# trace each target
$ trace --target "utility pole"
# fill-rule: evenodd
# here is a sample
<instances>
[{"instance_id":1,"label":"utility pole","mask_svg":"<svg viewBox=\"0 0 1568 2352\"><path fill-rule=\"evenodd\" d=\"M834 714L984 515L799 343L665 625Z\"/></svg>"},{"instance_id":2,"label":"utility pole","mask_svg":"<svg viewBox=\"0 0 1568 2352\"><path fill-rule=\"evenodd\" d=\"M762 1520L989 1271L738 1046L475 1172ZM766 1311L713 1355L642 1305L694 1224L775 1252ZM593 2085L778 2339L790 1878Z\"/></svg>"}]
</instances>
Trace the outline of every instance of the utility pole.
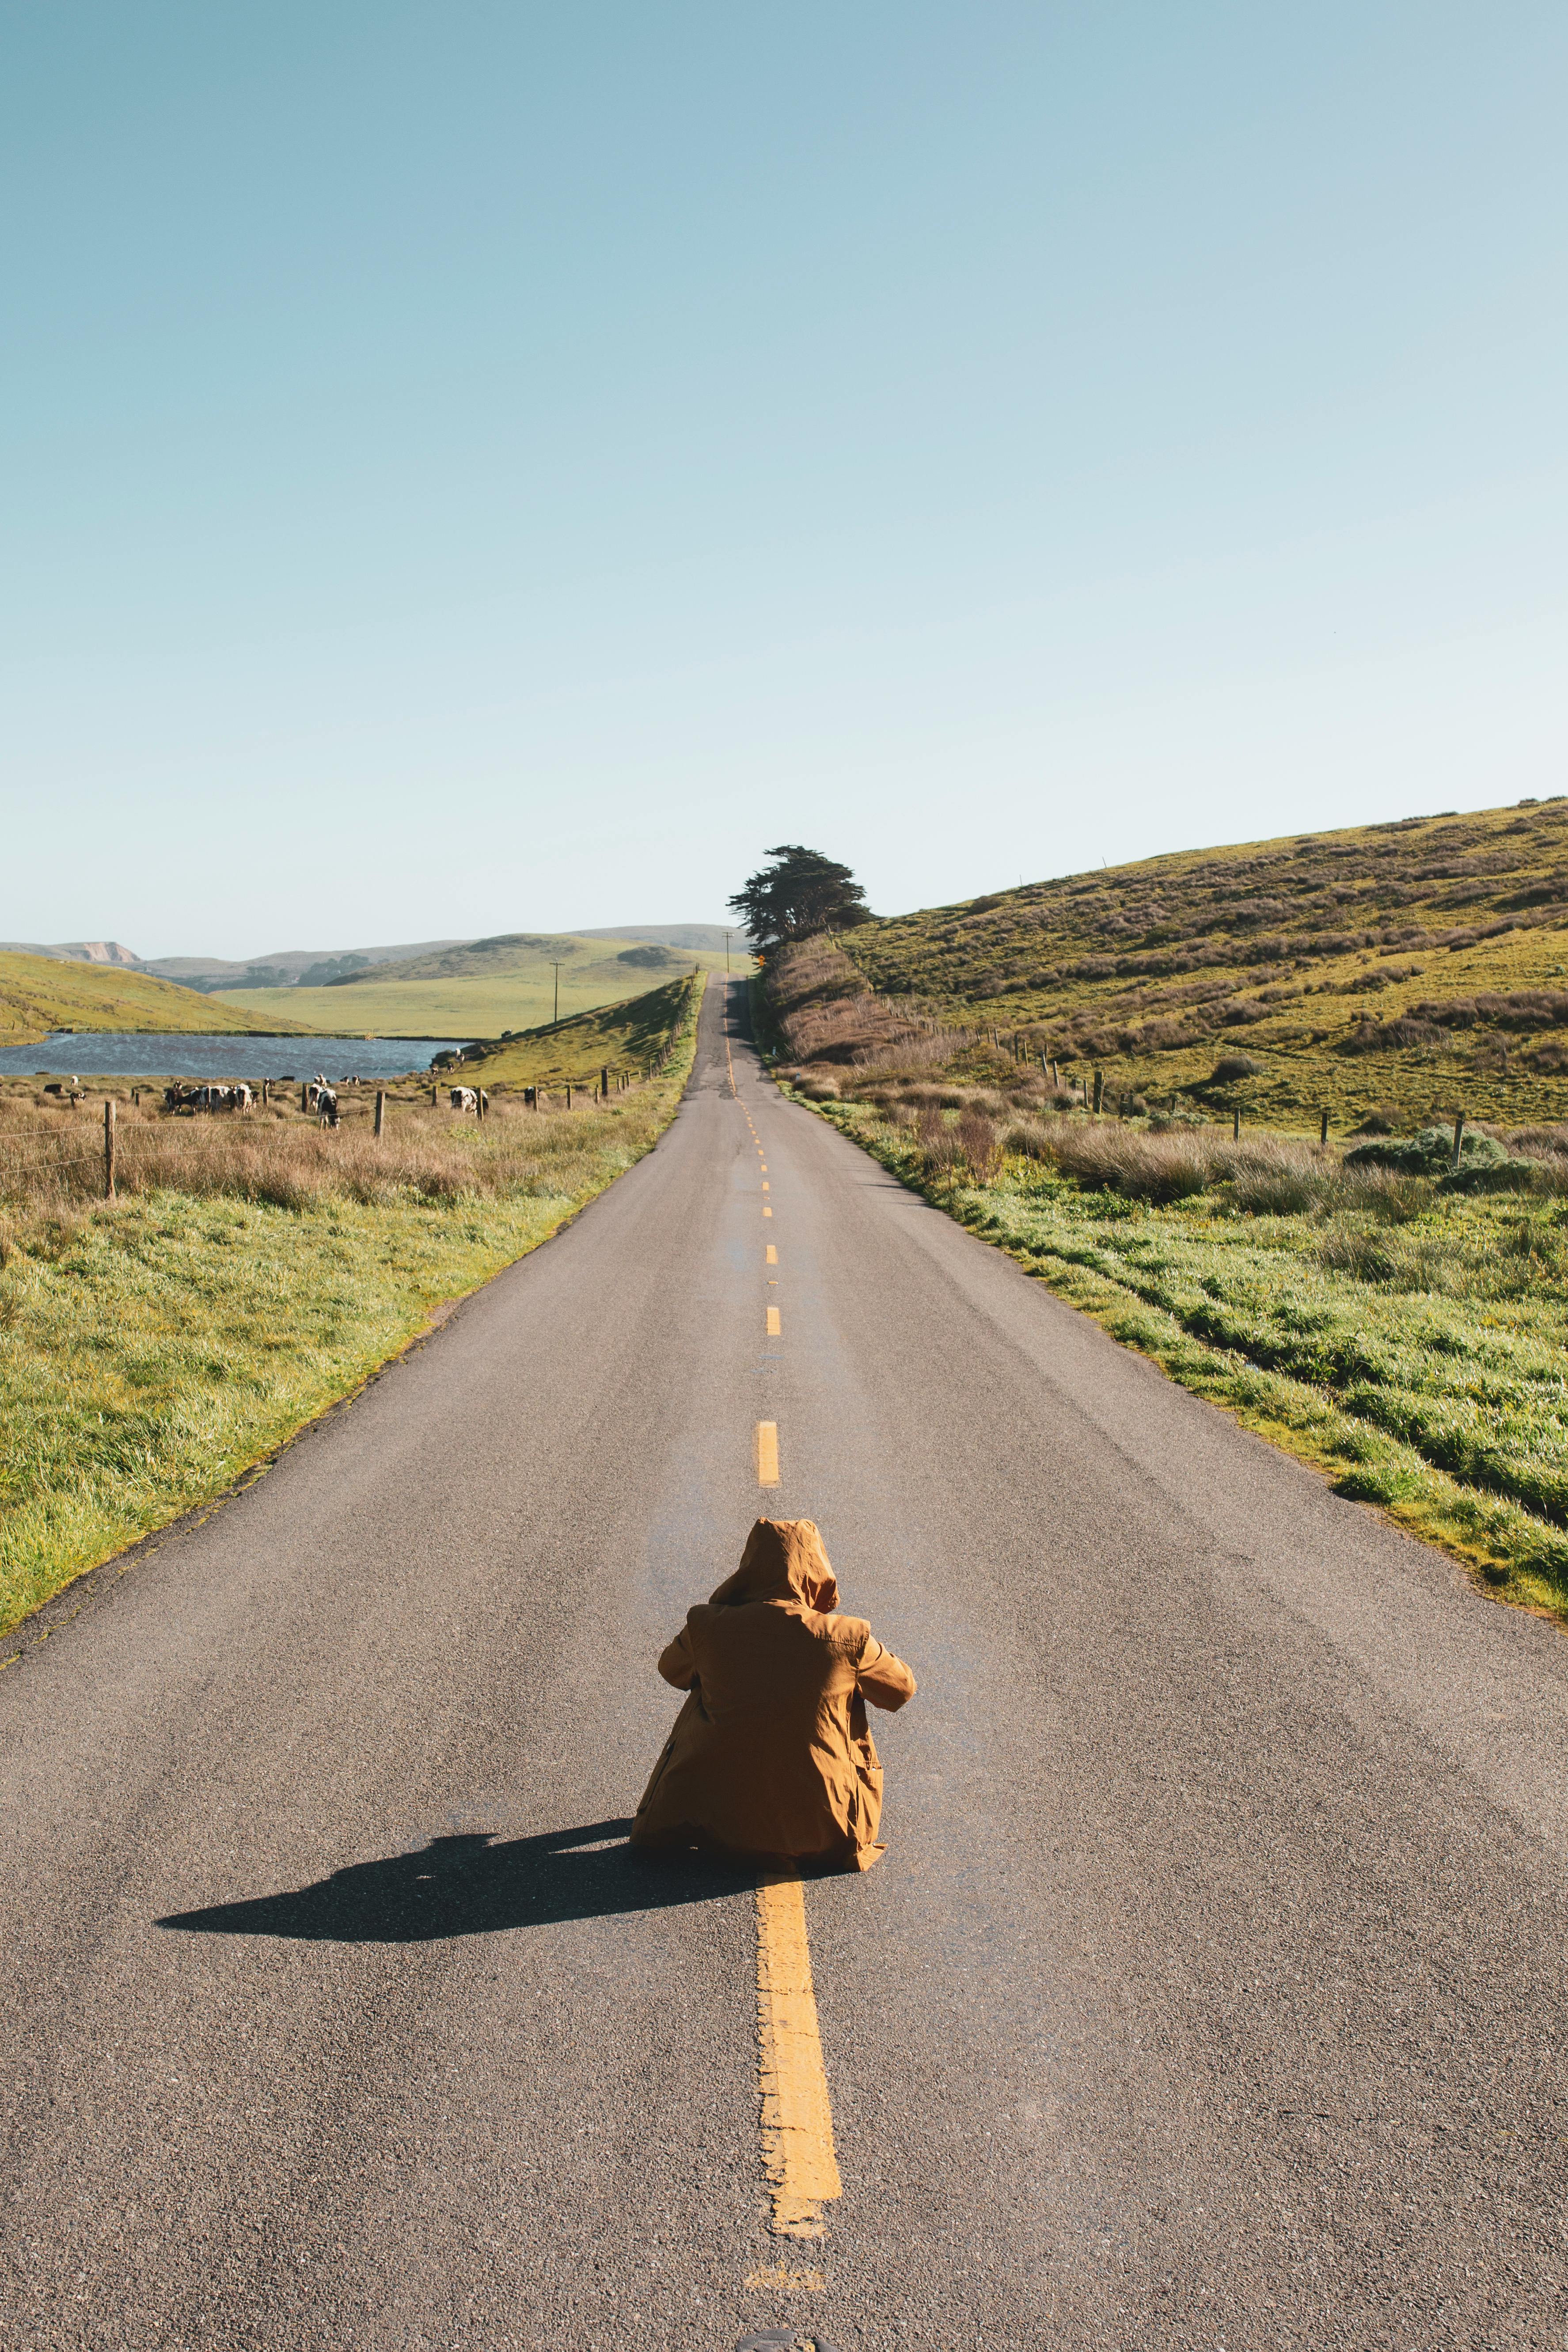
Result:
<instances>
[{"instance_id":1,"label":"utility pole","mask_svg":"<svg viewBox=\"0 0 1568 2352\"><path fill-rule=\"evenodd\" d=\"M726 970L727 977L731 972L731 942L732 936L732 930L726 929L725 932L726 949Z\"/></svg>"},{"instance_id":2,"label":"utility pole","mask_svg":"<svg viewBox=\"0 0 1568 2352\"><path fill-rule=\"evenodd\" d=\"M559 972L562 966L560 961L553 961L552 966L554 976L554 1011L552 1024L552 1028L559 1028Z\"/></svg>"}]
</instances>

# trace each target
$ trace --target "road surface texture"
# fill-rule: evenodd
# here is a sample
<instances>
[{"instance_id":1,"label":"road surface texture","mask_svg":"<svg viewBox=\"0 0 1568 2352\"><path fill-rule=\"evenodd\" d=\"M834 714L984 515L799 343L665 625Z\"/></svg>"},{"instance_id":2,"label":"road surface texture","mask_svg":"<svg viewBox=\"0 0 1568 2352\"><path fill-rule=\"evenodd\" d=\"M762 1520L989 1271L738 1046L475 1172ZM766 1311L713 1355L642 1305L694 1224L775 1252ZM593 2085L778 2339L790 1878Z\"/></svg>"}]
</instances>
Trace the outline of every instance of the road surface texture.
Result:
<instances>
[{"instance_id":1,"label":"road surface texture","mask_svg":"<svg viewBox=\"0 0 1568 2352\"><path fill-rule=\"evenodd\" d=\"M0 1676L5 1848L0 2342L9 2347L639 2347L721 2352L765 2329L855 2352L879 2347L1563 2346L1568 1643L1170 1383L771 1088L736 1027L731 1092L721 985L710 992L689 1098L658 1150L230 1504L163 1540ZM842 2191L819 2241L773 2237L758 2141L756 1900L750 1874L629 1855L625 1829L677 1705L652 1664L688 1608L732 1568L757 1508L820 1521L849 1607L915 1667L919 1696L882 1725L889 1853L868 1875L807 1881L805 1898ZM756 1429L777 1426L781 1485L759 1491Z\"/></svg>"}]
</instances>

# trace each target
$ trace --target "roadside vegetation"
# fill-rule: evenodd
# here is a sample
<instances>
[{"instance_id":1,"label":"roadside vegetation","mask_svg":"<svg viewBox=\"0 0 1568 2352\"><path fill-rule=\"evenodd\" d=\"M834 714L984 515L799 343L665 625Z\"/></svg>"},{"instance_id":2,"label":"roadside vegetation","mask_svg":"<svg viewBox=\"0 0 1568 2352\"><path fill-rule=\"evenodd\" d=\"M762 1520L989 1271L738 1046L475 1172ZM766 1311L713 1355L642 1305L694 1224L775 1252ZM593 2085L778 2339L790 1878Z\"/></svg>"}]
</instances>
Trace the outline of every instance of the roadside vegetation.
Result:
<instances>
[{"instance_id":1,"label":"roadside vegetation","mask_svg":"<svg viewBox=\"0 0 1568 2352\"><path fill-rule=\"evenodd\" d=\"M547 1094L542 1109L497 1087L484 1121L449 1109L446 1079L414 1078L387 1092L384 1135L374 1135L374 1088L339 1087L336 1130L301 1110L297 1088L281 1088L266 1108L213 1116L167 1113L159 1089L116 1085L116 1201L103 1199L102 1090L76 1104L15 1081L0 1092L0 1627L12 1627L76 1575L227 1487L427 1328L433 1314L541 1243L653 1145L675 1111L692 1058L701 978L658 991L637 1036L668 1058L660 1073L603 1099Z\"/></svg>"},{"instance_id":2,"label":"roadside vegetation","mask_svg":"<svg viewBox=\"0 0 1568 2352\"><path fill-rule=\"evenodd\" d=\"M908 1021L1018 1037L1079 1090L1100 1071L1104 1093L1138 1104L1314 1129L1324 1108L1339 1134L1382 1112L1405 1126L1468 1108L1476 1117L1521 1124L1568 1118L1568 800L1162 856L1114 870L1061 877L894 919L831 926L865 981Z\"/></svg>"},{"instance_id":3,"label":"roadside vegetation","mask_svg":"<svg viewBox=\"0 0 1568 2352\"><path fill-rule=\"evenodd\" d=\"M20 1045L70 1027L95 1031L223 1034L229 1032L289 1032L302 1025L297 1018L260 1018L250 1011L123 967L7 952L0 954L0 1045Z\"/></svg>"},{"instance_id":4,"label":"roadside vegetation","mask_svg":"<svg viewBox=\"0 0 1568 2352\"><path fill-rule=\"evenodd\" d=\"M1317 1136L1213 1117L1199 1087L1097 1118L1066 1082L956 1019L958 1008L931 1004L925 1015L874 992L839 943L815 937L771 957L763 992L782 1079L900 1176L1190 1387L1328 1473L1341 1493L1380 1505L1404 1526L1457 1553L1499 1594L1568 1621L1568 1123L1473 1121L1461 1139L1456 1168L1452 1124L1376 1108L1357 1133L1322 1146Z\"/></svg>"}]
</instances>

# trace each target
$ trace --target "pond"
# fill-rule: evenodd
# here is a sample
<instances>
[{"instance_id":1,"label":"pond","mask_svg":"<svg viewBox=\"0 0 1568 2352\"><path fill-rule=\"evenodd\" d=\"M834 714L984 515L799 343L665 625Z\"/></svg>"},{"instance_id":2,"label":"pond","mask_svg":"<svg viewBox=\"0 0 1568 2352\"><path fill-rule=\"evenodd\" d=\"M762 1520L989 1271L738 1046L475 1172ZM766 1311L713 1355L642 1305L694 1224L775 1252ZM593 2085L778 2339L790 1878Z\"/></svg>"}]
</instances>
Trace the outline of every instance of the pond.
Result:
<instances>
[{"instance_id":1,"label":"pond","mask_svg":"<svg viewBox=\"0 0 1568 2352\"><path fill-rule=\"evenodd\" d=\"M437 1053L459 1049L467 1041L459 1039L203 1034L65 1032L31 1044L0 1048L0 1076L65 1077L180 1077L221 1081L325 1077L333 1083L353 1077L382 1081L428 1067Z\"/></svg>"}]
</instances>

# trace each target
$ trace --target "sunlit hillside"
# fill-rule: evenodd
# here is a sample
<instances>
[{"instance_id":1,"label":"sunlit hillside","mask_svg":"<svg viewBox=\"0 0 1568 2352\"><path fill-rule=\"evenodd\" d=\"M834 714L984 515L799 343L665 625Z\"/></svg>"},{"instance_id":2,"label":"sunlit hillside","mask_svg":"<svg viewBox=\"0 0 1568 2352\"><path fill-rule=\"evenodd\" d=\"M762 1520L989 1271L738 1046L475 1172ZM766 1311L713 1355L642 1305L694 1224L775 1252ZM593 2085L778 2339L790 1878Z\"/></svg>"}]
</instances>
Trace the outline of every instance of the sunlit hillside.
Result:
<instances>
[{"instance_id":1,"label":"sunlit hillside","mask_svg":"<svg viewBox=\"0 0 1568 2352\"><path fill-rule=\"evenodd\" d=\"M637 994L698 968L723 971L724 953L563 936L517 934L472 943L397 964L374 967L370 973L323 988L226 991L220 1001L269 1020L275 1013L326 1032L360 1035L499 1037L505 1032L532 1029L554 1017L556 965L559 961L559 1009L562 1019ZM738 942L731 961L737 971L750 966Z\"/></svg>"},{"instance_id":2,"label":"sunlit hillside","mask_svg":"<svg viewBox=\"0 0 1568 2352\"><path fill-rule=\"evenodd\" d=\"M300 1025L297 1013L261 1014L230 996L205 996L162 980L111 965L5 952L0 955L0 1042L17 1045L61 1030L213 1034L292 1030Z\"/></svg>"},{"instance_id":3,"label":"sunlit hillside","mask_svg":"<svg viewBox=\"0 0 1568 2352\"><path fill-rule=\"evenodd\" d=\"M1220 1064L1234 1065L1226 1085L1259 1115L1290 1120L1330 1107L1338 1121L1384 1105L1415 1117L1458 1108L1509 1119L1568 1113L1568 801L1557 798L1462 816L1449 815L1173 855L1007 890L850 930L839 942L878 992L952 1022L1016 1034L1075 1076L1099 1066L1108 1087L1156 1099L1208 1085Z\"/></svg>"}]
</instances>

